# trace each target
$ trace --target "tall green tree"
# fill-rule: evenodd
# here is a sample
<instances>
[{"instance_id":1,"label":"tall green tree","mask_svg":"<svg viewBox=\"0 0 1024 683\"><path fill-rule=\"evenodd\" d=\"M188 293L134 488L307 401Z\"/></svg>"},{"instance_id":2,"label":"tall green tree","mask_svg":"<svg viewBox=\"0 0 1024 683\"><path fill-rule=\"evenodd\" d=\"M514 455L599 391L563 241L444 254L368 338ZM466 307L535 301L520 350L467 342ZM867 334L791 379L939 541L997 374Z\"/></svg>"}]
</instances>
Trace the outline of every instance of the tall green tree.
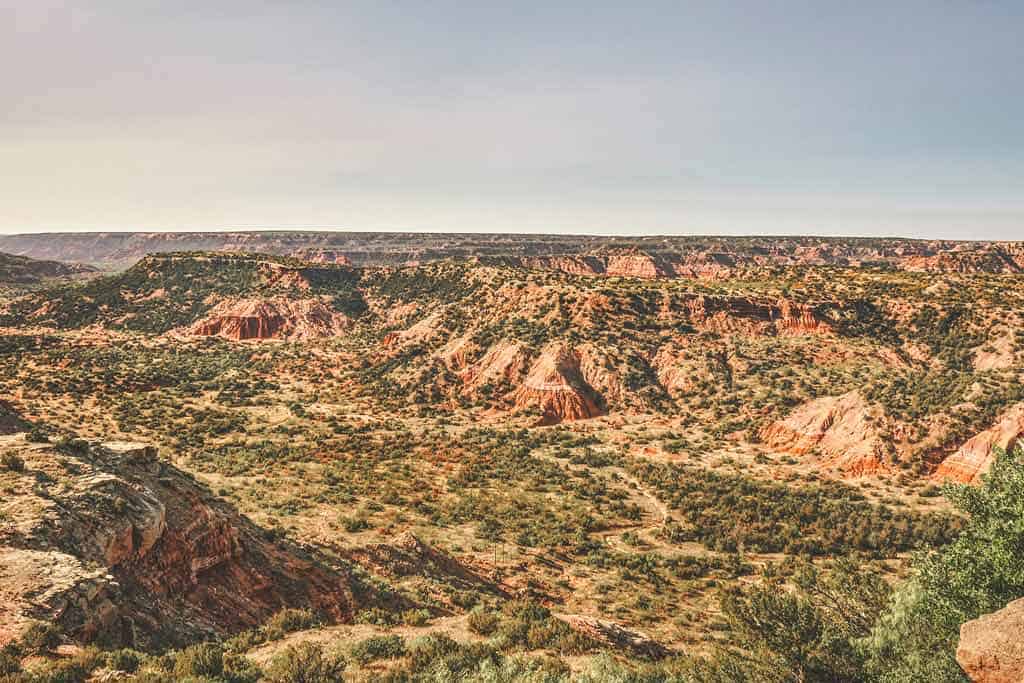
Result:
<instances>
[{"instance_id":1,"label":"tall green tree","mask_svg":"<svg viewBox=\"0 0 1024 683\"><path fill-rule=\"evenodd\" d=\"M967 522L958 538L942 548L920 554L915 560L916 576L898 589L889 608L864 644L869 656L869 672L879 681L959 681L967 680L954 659L961 624L1004 607L1008 602L1024 596L1024 448L1019 447L1012 453L998 452L990 472L983 476L981 486L947 485L943 491L953 505L967 516Z\"/></svg>"}]
</instances>

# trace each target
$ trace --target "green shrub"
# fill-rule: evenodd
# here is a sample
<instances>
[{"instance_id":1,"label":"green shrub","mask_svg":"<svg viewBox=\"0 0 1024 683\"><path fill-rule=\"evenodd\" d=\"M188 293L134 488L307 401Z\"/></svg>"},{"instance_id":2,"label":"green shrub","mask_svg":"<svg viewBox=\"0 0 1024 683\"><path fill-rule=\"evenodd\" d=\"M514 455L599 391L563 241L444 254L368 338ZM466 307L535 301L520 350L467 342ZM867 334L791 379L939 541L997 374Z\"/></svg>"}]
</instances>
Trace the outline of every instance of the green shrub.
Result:
<instances>
[{"instance_id":1,"label":"green shrub","mask_svg":"<svg viewBox=\"0 0 1024 683\"><path fill-rule=\"evenodd\" d=\"M313 611L305 609L284 609L271 616L264 625L263 630L267 639L272 640L278 639L289 633L314 627L320 623Z\"/></svg>"},{"instance_id":2,"label":"green shrub","mask_svg":"<svg viewBox=\"0 0 1024 683\"><path fill-rule=\"evenodd\" d=\"M20 642L23 650L29 654L45 654L56 648L62 641L62 632L56 625L40 622L33 622L21 633Z\"/></svg>"},{"instance_id":3,"label":"green shrub","mask_svg":"<svg viewBox=\"0 0 1024 683\"><path fill-rule=\"evenodd\" d=\"M351 650L352 657L361 664L381 659L392 659L404 656L406 652L405 642L399 635L388 635L386 636L373 636L362 641L353 646Z\"/></svg>"},{"instance_id":4,"label":"green shrub","mask_svg":"<svg viewBox=\"0 0 1024 683\"><path fill-rule=\"evenodd\" d=\"M401 613L401 621L404 625L418 627L426 625L430 619L430 612L425 609L409 609Z\"/></svg>"},{"instance_id":5,"label":"green shrub","mask_svg":"<svg viewBox=\"0 0 1024 683\"><path fill-rule=\"evenodd\" d=\"M27 441L31 443L49 443L49 437L46 431L42 428L36 425L36 426L31 427L26 436Z\"/></svg>"},{"instance_id":6,"label":"green shrub","mask_svg":"<svg viewBox=\"0 0 1024 683\"><path fill-rule=\"evenodd\" d=\"M485 636L490 636L496 631L500 623L500 617L494 613L481 610L474 610L468 616L467 621L467 625L470 631L478 635Z\"/></svg>"},{"instance_id":7,"label":"green shrub","mask_svg":"<svg viewBox=\"0 0 1024 683\"><path fill-rule=\"evenodd\" d=\"M378 607L360 611L355 618L355 622L359 624L366 624L380 626L394 626L397 622L396 615L393 613Z\"/></svg>"},{"instance_id":8,"label":"green shrub","mask_svg":"<svg viewBox=\"0 0 1024 683\"><path fill-rule=\"evenodd\" d=\"M253 662L242 654L236 653L225 653L223 659L223 677L232 683L255 683L260 680L263 675L262 670Z\"/></svg>"},{"instance_id":9,"label":"green shrub","mask_svg":"<svg viewBox=\"0 0 1024 683\"><path fill-rule=\"evenodd\" d=\"M60 660L52 663L43 671L35 672L31 683L85 683L89 678L91 671L84 662L76 659Z\"/></svg>"},{"instance_id":10,"label":"green shrub","mask_svg":"<svg viewBox=\"0 0 1024 683\"><path fill-rule=\"evenodd\" d=\"M344 659L324 655L321 644L305 642L298 645L290 646L283 652L274 657L267 669L264 680L270 683L340 683L343 679L343 675L346 665Z\"/></svg>"},{"instance_id":11,"label":"green shrub","mask_svg":"<svg viewBox=\"0 0 1024 683\"><path fill-rule=\"evenodd\" d=\"M104 664L107 668L128 673L133 673L138 669L142 655L137 651L130 649L119 649L104 654L103 659Z\"/></svg>"},{"instance_id":12,"label":"green shrub","mask_svg":"<svg viewBox=\"0 0 1024 683\"><path fill-rule=\"evenodd\" d=\"M21 668L20 659L12 654L7 652L0 652L0 676L12 674L19 672Z\"/></svg>"},{"instance_id":13,"label":"green shrub","mask_svg":"<svg viewBox=\"0 0 1024 683\"><path fill-rule=\"evenodd\" d=\"M966 680L955 660L960 624L1000 609L1013 600L1024 597L1024 476L1024 448L1018 446L1014 453L999 452L988 474L983 477L981 486L949 485L944 489L945 497L969 518L961 535L949 545L915 558L916 577L899 588L891 607L881 620L866 644L870 654L870 669L881 681L916 680Z\"/></svg>"},{"instance_id":14,"label":"green shrub","mask_svg":"<svg viewBox=\"0 0 1024 683\"><path fill-rule=\"evenodd\" d=\"M414 673L430 672L430 680L474 680L467 675L488 661L497 664L501 661L500 655L489 645L482 643L461 644L444 634L433 634L413 640L409 646L408 668Z\"/></svg>"},{"instance_id":15,"label":"green shrub","mask_svg":"<svg viewBox=\"0 0 1024 683\"><path fill-rule=\"evenodd\" d=\"M23 459L14 453L5 452L0 457L0 467L15 472L24 472L25 466Z\"/></svg>"},{"instance_id":16,"label":"green shrub","mask_svg":"<svg viewBox=\"0 0 1024 683\"><path fill-rule=\"evenodd\" d=\"M355 533L369 528L369 523L365 518L359 517L346 517L341 520L343 526L347 532Z\"/></svg>"},{"instance_id":17,"label":"green shrub","mask_svg":"<svg viewBox=\"0 0 1024 683\"><path fill-rule=\"evenodd\" d=\"M219 678L223 672L223 650L219 645L211 643L201 643L184 649L176 655L174 663L174 675L179 678L191 677L208 678Z\"/></svg>"}]
</instances>

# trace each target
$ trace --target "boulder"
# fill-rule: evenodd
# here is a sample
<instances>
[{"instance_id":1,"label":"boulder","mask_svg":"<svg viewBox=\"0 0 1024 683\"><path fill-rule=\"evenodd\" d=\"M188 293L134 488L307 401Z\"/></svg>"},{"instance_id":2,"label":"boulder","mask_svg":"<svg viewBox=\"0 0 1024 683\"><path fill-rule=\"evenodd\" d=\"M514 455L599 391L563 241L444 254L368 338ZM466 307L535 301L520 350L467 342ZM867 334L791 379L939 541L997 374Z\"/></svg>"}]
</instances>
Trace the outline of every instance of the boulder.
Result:
<instances>
[{"instance_id":1,"label":"boulder","mask_svg":"<svg viewBox=\"0 0 1024 683\"><path fill-rule=\"evenodd\" d=\"M971 680L980 683L1020 683L1024 678L1024 598L1011 602L1003 609L962 624L960 631L960 639L956 654L957 661Z\"/></svg>"}]
</instances>

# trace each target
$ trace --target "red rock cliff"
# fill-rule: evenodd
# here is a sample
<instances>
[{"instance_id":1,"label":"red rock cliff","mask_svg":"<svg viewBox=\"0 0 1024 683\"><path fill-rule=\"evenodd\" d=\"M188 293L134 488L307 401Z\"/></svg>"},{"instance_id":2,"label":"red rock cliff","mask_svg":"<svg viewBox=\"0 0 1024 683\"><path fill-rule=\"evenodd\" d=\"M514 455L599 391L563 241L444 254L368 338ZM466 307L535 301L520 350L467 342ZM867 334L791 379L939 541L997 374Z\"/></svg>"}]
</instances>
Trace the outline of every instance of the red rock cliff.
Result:
<instances>
[{"instance_id":1,"label":"red rock cliff","mask_svg":"<svg viewBox=\"0 0 1024 683\"><path fill-rule=\"evenodd\" d=\"M180 332L188 336L218 336L233 340L267 340L271 339L300 340L341 335L348 327L348 318L343 314L332 311L323 302L313 299L294 300L281 297L267 299L225 300L215 306L207 315Z\"/></svg>"},{"instance_id":2,"label":"red rock cliff","mask_svg":"<svg viewBox=\"0 0 1024 683\"><path fill-rule=\"evenodd\" d=\"M994 457L994 449L1012 450L1024 434L1024 402L1006 411L992 427L976 435L963 444L955 453L944 460L937 469L934 476L940 479L951 479L964 483L977 483L982 475L988 471Z\"/></svg>"}]
</instances>

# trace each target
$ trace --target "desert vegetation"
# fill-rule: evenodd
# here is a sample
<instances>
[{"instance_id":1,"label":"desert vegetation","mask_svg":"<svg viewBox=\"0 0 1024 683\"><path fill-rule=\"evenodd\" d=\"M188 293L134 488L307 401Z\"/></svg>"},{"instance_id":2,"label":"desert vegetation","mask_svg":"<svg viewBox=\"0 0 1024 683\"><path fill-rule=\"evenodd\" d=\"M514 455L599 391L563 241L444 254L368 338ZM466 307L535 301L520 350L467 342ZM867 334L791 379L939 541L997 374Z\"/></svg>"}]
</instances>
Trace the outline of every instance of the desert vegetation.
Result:
<instances>
[{"instance_id":1,"label":"desert vegetation","mask_svg":"<svg viewBox=\"0 0 1024 683\"><path fill-rule=\"evenodd\" d=\"M174 545L166 557L201 569L175 574L185 606L156 629L127 594L100 593L113 609L110 624L94 629L72 609L56 624L0 622L0 674L10 681L74 681L107 675L138 680L853 681L963 680L956 654L960 626L1023 596L1013 522L1019 514L1021 369L1023 292L1012 274L915 271L891 259L859 265L745 257L719 271L684 271L682 256L611 250L571 262L483 256L377 267L312 263L287 255L181 251L147 257L121 273L4 289L0 315L0 547L17 553L29 592L33 552L54 550L75 558L74 571L110 575L126 587L163 560L138 556L141 537L157 536ZM86 543L95 528L74 515L75 534L43 522L87 511L105 520L143 518L149 526ZM300 564L320 582L261 603L269 586ZM157 447L148 470L130 462L102 442L139 442ZM214 609L233 590L259 607L227 616ZM210 618L204 631L184 627L191 608ZM970 486L950 485L936 475L969 472ZM844 246L867 254L878 244Z\"/></svg>"}]
</instances>

